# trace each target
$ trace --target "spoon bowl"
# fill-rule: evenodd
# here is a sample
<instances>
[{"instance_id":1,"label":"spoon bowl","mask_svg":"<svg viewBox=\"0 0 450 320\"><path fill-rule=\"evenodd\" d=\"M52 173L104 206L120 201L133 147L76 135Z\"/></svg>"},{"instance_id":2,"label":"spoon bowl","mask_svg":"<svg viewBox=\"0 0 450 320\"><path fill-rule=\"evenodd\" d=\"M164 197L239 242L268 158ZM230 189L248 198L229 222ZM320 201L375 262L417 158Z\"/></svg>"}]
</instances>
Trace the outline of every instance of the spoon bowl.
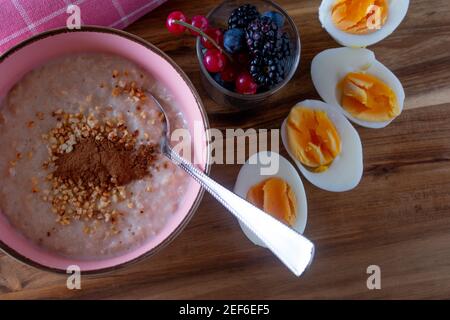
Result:
<instances>
[{"instance_id":1,"label":"spoon bowl","mask_svg":"<svg viewBox=\"0 0 450 320\"><path fill-rule=\"evenodd\" d=\"M312 242L286 225L271 216L248 202L231 191L225 188L209 177L199 169L176 153L171 147L168 142L170 139L170 124L166 113L164 109L157 99L149 92L148 97L152 99L164 116L162 120L163 126L163 132L160 143L161 152L168 158L184 170L202 186L207 191L214 197L260 239L296 276L300 276L310 264L314 255L314 246Z\"/></svg>"}]
</instances>

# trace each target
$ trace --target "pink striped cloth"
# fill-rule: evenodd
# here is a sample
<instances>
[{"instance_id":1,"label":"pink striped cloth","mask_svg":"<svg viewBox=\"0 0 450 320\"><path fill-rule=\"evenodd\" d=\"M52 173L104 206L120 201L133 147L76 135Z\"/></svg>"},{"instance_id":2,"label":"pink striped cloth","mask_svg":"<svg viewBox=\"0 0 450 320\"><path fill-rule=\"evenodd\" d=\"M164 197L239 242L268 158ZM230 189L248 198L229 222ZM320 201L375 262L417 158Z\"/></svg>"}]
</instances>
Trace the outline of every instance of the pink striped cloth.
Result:
<instances>
[{"instance_id":1,"label":"pink striped cloth","mask_svg":"<svg viewBox=\"0 0 450 320\"><path fill-rule=\"evenodd\" d=\"M0 54L19 42L33 35L53 28L65 26L70 15L67 11L68 5L77 5L80 9L81 25L96 25L107 26L120 29L124 28L158 6L167 0L0 0Z\"/></svg>"}]
</instances>

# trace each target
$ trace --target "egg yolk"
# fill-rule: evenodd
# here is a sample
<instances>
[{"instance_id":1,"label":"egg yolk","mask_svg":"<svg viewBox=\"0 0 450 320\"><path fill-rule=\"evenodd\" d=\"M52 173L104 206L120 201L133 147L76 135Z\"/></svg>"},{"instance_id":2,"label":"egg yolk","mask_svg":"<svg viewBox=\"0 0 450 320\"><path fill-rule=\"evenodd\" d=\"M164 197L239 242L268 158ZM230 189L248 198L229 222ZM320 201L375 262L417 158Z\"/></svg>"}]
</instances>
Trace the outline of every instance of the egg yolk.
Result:
<instances>
[{"instance_id":1,"label":"egg yolk","mask_svg":"<svg viewBox=\"0 0 450 320\"><path fill-rule=\"evenodd\" d=\"M396 95L392 89L382 81L376 77L372 75L360 72L361 73L348 73L340 83L338 89L342 92L341 103L342 107L355 117L361 120L373 122L388 121L399 115L400 110Z\"/></svg>"},{"instance_id":2,"label":"egg yolk","mask_svg":"<svg viewBox=\"0 0 450 320\"><path fill-rule=\"evenodd\" d=\"M333 161L341 152L341 139L333 123L329 118L326 112L319 110L315 110L302 107L294 107L291 111L288 117L286 127L289 146L295 157L304 165L314 172L321 172L326 171Z\"/></svg>"},{"instance_id":3,"label":"egg yolk","mask_svg":"<svg viewBox=\"0 0 450 320\"><path fill-rule=\"evenodd\" d=\"M283 179L277 178L270 178L254 186L248 191L247 198L248 201L265 212L271 215L275 218L286 223L291 226L295 223L296 214L297 208L295 195L290 187Z\"/></svg>"},{"instance_id":4,"label":"egg yolk","mask_svg":"<svg viewBox=\"0 0 450 320\"><path fill-rule=\"evenodd\" d=\"M348 33L355 34L367 34L376 31L384 25L387 19L388 13L388 4L387 0L336 0L332 10L332 19L337 28Z\"/></svg>"}]
</instances>

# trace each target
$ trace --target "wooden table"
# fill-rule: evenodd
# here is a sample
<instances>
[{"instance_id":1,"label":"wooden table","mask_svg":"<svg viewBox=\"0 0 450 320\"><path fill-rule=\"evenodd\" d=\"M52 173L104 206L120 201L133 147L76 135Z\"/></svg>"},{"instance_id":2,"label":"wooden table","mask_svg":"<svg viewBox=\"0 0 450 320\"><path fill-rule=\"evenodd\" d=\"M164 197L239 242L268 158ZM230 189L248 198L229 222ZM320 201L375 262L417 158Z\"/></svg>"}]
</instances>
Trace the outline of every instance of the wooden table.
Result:
<instances>
[{"instance_id":1,"label":"wooden table","mask_svg":"<svg viewBox=\"0 0 450 320\"><path fill-rule=\"evenodd\" d=\"M70 291L65 287L66 278L27 267L0 253L0 299L23 298L143 298L147 299L220 298L270 298L295 299L318 298L450 298L450 7L447 0L413 0L407 17L393 35L372 47L378 58L400 78L406 90L406 111L387 128L382 130L358 129L364 145L364 178L356 190L344 193L331 193L320 190L304 180L308 201L308 222L305 234L316 243L317 253L311 268L300 278L296 278L267 251L251 244L243 234L236 220L207 194L197 213L182 234L162 252L151 258L118 272L95 278L83 278L81 291ZM195 84L206 106L212 126L220 129L232 127L278 128L291 107L300 100L319 97L312 86L309 70L312 58L322 50L338 46L321 27L317 15L318 0L279 0L281 4L294 19L300 29L303 49L301 64L297 74L280 96L276 107L237 113L219 106L210 100L200 84L199 71L192 38L171 36L165 29L164 22L168 12L179 9L190 15L207 13L218 1L179 1L167 3L126 29L153 43L169 54L184 70ZM240 165L218 165L213 167L212 176L230 189L234 184ZM381 290L368 290L366 268L373 264L381 267Z\"/></svg>"}]
</instances>

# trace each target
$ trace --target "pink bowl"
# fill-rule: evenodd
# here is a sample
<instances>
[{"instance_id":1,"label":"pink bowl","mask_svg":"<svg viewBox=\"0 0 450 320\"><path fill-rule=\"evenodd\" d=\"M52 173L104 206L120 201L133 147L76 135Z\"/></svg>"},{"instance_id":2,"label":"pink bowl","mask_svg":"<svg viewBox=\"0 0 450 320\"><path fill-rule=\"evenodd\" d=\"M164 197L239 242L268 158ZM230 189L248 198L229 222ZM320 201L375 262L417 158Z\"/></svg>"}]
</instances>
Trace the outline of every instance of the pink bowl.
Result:
<instances>
[{"instance_id":1,"label":"pink bowl","mask_svg":"<svg viewBox=\"0 0 450 320\"><path fill-rule=\"evenodd\" d=\"M5 96L15 83L21 79L27 72L59 56L79 52L95 52L110 53L122 56L139 65L165 85L175 97L185 117L194 138L194 124L201 124L200 136L196 136L194 147L194 155L203 169L209 173L209 150L207 146L207 130L209 126L204 107L193 85L183 71L166 55L160 50L151 44L133 35L119 30L97 27L83 27L82 30L57 29L40 34L21 43L8 51L0 57L0 75L0 99ZM98 273L113 270L153 254L173 240L186 225L196 210L204 192L197 183L192 180L188 190L178 209L170 218L163 229L153 238L139 248L117 257L97 260L78 260L66 258L47 251L34 244L14 229L9 223L5 216L0 212L0 248L10 255L27 264L47 270L58 272L66 272L67 267L71 265L78 265L84 273Z\"/></svg>"}]
</instances>

